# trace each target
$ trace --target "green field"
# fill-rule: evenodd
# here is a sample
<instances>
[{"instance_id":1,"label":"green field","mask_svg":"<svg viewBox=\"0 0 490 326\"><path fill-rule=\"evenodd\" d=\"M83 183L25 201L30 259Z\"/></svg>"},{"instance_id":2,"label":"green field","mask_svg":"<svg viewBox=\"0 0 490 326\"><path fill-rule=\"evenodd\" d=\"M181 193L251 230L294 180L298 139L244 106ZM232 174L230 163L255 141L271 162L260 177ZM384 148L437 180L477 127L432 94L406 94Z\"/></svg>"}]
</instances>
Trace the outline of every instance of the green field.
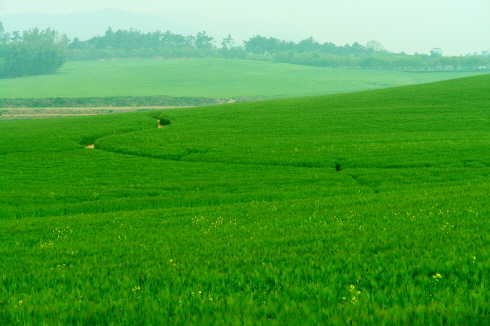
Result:
<instances>
[{"instance_id":1,"label":"green field","mask_svg":"<svg viewBox=\"0 0 490 326\"><path fill-rule=\"evenodd\" d=\"M38 76L0 80L0 98L71 98L129 96L153 96L237 98L241 97L264 98L302 96L358 91L385 87L429 82L479 74L475 72L445 72L417 73L375 70L347 69L333 69L240 60L212 59L198 59L196 60L119 60L67 62L56 75Z\"/></svg>"},{"instance_id":2,"label":"green field","mask_svg":"<svg viewBox=\"0 0 490 326\"><path fill-rule=\"evenodd\" d=\"M490 227L488 198L490 194L490 74L446 81L345 94L281 99L203 107L64 118L0 122L0 325L222 325L485 325L490 319ZM159 129L157 119L166 125Z\"/></svg>"}]
</instances>

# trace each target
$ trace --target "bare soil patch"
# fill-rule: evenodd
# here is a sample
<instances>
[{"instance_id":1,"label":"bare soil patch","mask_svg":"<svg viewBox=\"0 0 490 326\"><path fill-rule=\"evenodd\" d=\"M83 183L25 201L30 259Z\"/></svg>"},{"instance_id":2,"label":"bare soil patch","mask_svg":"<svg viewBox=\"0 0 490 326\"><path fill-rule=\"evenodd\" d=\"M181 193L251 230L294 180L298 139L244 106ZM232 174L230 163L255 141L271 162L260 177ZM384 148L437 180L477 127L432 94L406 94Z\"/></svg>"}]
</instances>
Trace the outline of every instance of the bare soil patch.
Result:
<instances>
[{"instance_id":1,"label":"bare soil patch","mask_svg":"<svg viewBox=\"0 0 490 326\"><path fill-rule=\"evenodd\" d=\"M14 120L37 119L76 116L82 116L104 114L131 112L146 110L158 110L167 109L184 108L190 106L166 106L150 107L144 106L146 107L99 107L55 108L12 108L2 109L0 112L0 120Z\"/></svg>"}]
</instances>

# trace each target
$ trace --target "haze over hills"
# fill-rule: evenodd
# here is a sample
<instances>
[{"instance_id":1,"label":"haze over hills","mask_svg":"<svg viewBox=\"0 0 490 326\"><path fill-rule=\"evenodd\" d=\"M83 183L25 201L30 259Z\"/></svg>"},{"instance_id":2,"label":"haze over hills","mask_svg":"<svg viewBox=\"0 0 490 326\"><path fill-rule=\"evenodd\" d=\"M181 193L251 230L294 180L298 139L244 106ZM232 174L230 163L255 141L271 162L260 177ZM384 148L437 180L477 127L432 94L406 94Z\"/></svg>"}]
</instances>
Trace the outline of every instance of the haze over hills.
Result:
<instances>
[{"instance_id":1,"label":"haze over hills","mask_svg":"<svg viewBox=\"0 0 490 326\"><path fill-rule=\"evenodd\" d=\"M171 12L159 15L141 14L115 9L106 9L90 12L51 15L47 14L15 14L0 16L0 20L4 25L5 30L9 32L26 30L36 27L42 29L51 28L67 35L71 39L77 37L81 40L85 40L97 35L103 35L109 26L114 30L135 28L143 32L149 32L158 30L165 31L169 30L176 34L189 35L202 31L206 31L208 35L214 37L215 45L219 46L222 40L230 33L235 41L236 45L241 45L243 41L258 34L266 36L272 36L282 39L297 41L307 37L294 27L283 24L253 23L238 20L233 22L227 22L209 19L193 13Z\"/></svg>"}]
</instances>

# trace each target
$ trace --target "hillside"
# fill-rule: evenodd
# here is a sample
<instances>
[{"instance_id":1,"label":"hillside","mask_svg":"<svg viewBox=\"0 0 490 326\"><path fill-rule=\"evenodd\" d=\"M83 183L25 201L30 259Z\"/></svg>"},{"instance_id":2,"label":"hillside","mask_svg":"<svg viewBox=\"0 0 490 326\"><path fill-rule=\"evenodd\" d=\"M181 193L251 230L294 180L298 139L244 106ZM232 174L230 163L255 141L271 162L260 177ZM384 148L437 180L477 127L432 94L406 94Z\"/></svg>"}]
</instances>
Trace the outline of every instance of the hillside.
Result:
<instances>
[{"instance_id":1,"label":"hillside","mask_svg":"<svg viewBox=\"0 0 490 326\"><path fill-rule=\"evenodd\" d=\"M0 122L0 255L0 324L13 324L20 320L27 325L56 322L64 324L258 324L305 324L354 325L413 324L480 325L490 318L488 286L489 282L490 255L484 250L489 244L488 195L490 170L489 135L490 74L431 83L343 94L270 100L214 106L55 119Z\"/></svg>"},{"instance_id":2,"label":"hillside","mask_svg":"<svg viewBox=\"0 0 490 326\"><path fill-rule=\"evenodd\" d=\"M430 82L468 76L478 74L457 72L417 73L390 71L346 69L334 69L238 60L214 59L198 59L194 60L119 60L67 62L56 75L37 76L4 80L0 80L1 98L74 98L128 96L153 96L231 98L235 99L240 97L267 98L302 96L349 92L394 86Z\"/></svg>"}]
</instances>

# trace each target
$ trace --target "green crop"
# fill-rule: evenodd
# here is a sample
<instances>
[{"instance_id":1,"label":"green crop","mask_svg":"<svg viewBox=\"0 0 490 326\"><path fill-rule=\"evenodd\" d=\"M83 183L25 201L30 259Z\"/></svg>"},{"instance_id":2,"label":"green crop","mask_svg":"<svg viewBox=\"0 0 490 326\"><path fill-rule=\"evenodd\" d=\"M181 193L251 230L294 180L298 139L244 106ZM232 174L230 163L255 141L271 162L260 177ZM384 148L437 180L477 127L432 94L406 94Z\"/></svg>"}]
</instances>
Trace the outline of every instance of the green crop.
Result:
<instances>
[{"instance_id":1,"label":"green crop","mask_svg":"<svg viewBox=\"0 0 490 326\"><path fill-rule=\"evenodd\" d=\"M68 102L63 98L126 97L168 96L177 97L238 98L242 97L265 98L301 96L348 92L394 86L421 83L467 76L478 74L474 72L441 72L423 73L354 69L333 69L240 60L212 59L190 60L120 60L68 62L61 68L58 74L45 76L36 76L5 80L0 80L1 98L56 98L49 103L57 105L56 97L60 103ZM132 100L115 98L111 100L120 103L130 102ZM36 101L40 106L43 101ZM77 105L75 100L72 105Z\"/></svg>"},{"instance_id":2,"label":"green crop","mask_svg":"<svg viewBox=\"0 0 490 326\"><path fill-rule=\"evenodd\" d=\"M490 115L490 74L433 83L353 93L239 103L216 106L53 119L0 122L0 325L65 325L212 325L216 324L247 325L321 324L330 325L483 325L490 319L490 268L489 237Z\"/></svg>"}]
</instances>

